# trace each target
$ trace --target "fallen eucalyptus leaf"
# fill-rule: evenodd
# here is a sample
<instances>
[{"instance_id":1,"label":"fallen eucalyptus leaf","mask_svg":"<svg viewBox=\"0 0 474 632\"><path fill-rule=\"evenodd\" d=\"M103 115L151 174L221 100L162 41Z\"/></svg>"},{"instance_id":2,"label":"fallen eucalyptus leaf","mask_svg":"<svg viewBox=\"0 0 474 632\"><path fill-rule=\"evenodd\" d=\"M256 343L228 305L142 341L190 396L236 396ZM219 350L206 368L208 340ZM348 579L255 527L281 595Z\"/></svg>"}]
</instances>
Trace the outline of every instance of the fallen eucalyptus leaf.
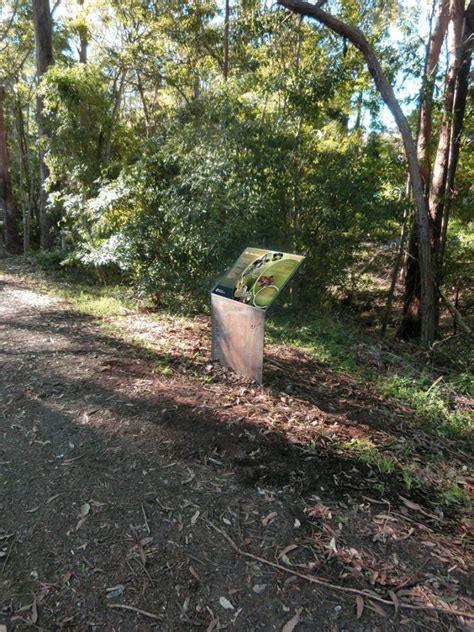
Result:
<instances>
[{"instance_id":1,"label":"fallen eucalyptus leaf","mask_svg":"<svg viewBox=\"0 0 474 632\"><path fill-rule=\"evenodd\" d=\"M388 593L394 604L395 608L395 612L398 612L399 606L399 602L397 596L393 590L388 590Z\"/></svg>"},{"instance_id":2,"label":"fallen eucalyptus leaf","mask_svg":"<svg viewBox=\"0 0 474 632\"><path fill-rule=\"evenodd\" d=\"M207 630L205 631L208 632L212 632L215 630L219 623L219 619L215 618L209 623Z\"/></svg>"},{"instance_id":3,"label":"fallen eucalyptus leaf","mask_svg":"<svg viewBox=\"0 0 474 632\"><path fill-rule=\"evenodd\" d=\"M80 529L87 520L88 518L88 516L84 516L86 517L81 518L78 522L75 529L77 531Z\"/></svg>"},{"instance_id":4,"label":"fallen eucalyptus leaf","mask_svg":"<svg viewBox=\"0 0 474 632\"><path fill-rule=\"evenodd\" d=\"M38 620L38 612L36 596L35 598L32 605L31 612L31 621L34 625Z\"/></svg>"},{"instance_id":5,"label":"fallen eucalyptus leaf","mask_svg":"<svg viewBox=\"0 0 474 632\"><path fill-rule=\"evenodd\" d=\"M220 605L225 609L230 610L234 610L234 607L230 601L226 598L222 596L219 600Z\"/></svg>"},{"instance_id":6,"label":"fallen eucalyptus leaf","mask_svg":"<svg viewBox=\"0 0 474 632\"><path fill-rule=\"evenodd\" d=\"M376 613L385 618L387 616L386 613L381 606L380 606L375 602L371 600L369 600L371 610L372 608Z\"/></svg>"},{"instance_id":7,"label":"fallen eucalyptus leaf","mask_svg":"<svg viewBox=\"0 0 474 632\"><path fill-rule=\"evenodd\" d=\"M293 632L300 620L300 616L302 611L302 609L298 609L295 614L283 627L281 631L282 632Z\"/></svg>"},{"instance_id":8,"label":"fallen eucalyptus leaf","mask_svg":"<svg viewBox=\"0 0 474 632\"><path fill-rule=\"evenodd\" d=\"M141 543L140 542L136 544L139 553L140 559L143 565L145 566L147 562L147 559L145 551Z\"/></svg>"},{"instance_id":9,"label":"fallen eucalyptus leaf","mask_svg":"<svg viewBox=\"0 0 474 632\"><path fill-rule=\"evenodd\" d=\"M112 599L116 598L120 596L124 593L125 589L125 587L123 584L121 584L108 588L106 588L107 595L106 596L107 599Z\"/></svg>"},{"instance_id":10,"label":"fallen eucalyptus leaf","mask_svg":"<svg viewBox=\"0 0 474 632\"><path fill-rule=\"evenodd\" d=\"M278 514L275 512L271 512L265 517L261 520L262 526L264 527L268 526Z\"/></svg>"},{"instance_id":11,"label":"fallen eucalyptus leaf","mask_svg":"<svg viewBox=\"0 0 474 632\"><path fill-rule=\"evenodd\" d=\"M85 518L90 512L91 507L89 503L88 504L87 502L83 504L80 509L80 516L81 518Z\"/></svg>"},{"instance_id":12,"label":"fallen eucalyptus leaf","mask_svg":"<svg viewBox=\"0 0 474 632\"><path fill-rule=\"evenodd\" d=\"M298 548L298 545L296 544L291 544L283 549L283 550L278 556L280 559L286 557L288 553Z\"/></svg>"}]
</instances>

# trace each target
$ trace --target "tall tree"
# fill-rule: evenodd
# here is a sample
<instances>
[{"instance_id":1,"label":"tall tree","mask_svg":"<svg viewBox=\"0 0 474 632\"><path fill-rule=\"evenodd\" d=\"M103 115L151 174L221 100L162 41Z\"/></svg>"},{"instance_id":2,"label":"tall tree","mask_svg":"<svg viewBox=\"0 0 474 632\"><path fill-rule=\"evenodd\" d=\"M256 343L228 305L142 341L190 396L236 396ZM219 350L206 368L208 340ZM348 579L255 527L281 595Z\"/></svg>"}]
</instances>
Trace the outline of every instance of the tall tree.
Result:
<instances>
[{"instance_id":1,"label":"tall tree","mask_svg":"<svg viewBox=\"0 0 474 632\"><path fill-rule=\"evenodd\" d=\"M45 153L44 140L51 137L51 128L44 111L44 103L42 97L37 96L37 111L38 133L40 141L39 152L40 180L39 217L40 229L40 247L45 250L51 249L53 243L52 222L48 206L48 197L47 182L50 172L45 160ZM49 0L33 0L33 14L35 37L36 65L38 80L42 77L53 62L52 29L52 21Z\"/></svg>"},{"instance_id":2,"label":"tall tree","mask_svg":"<svg viewBox=\"0 0 474 632\"><path fill-rule=\"evenodd\" d=\"M427 201L429 196L431 173L431 154L433 122L433 97L440 54L447 30L449 19L449 10L450 0L433 0L429 39L426 48L425 64L419 102L419 121L417 137L417 145L418 159L423 180L425 194ZM398 332L399 337L407 338L419 335L420 323L419 317L421 288L420 275L420 269L418 263L418 231L414 223L409 235L408 248L408 255L405 262L404 273L405 285L404 292L403 315Z\"/></svg>"},{"instance_id":3,"label":"tall tree","mask_svg":"<svg viewBox=\"0 0 474 632\"><path fill-rule=\"evenodd\" d=\"M449 5L449 0L434 0L433 5L434 12L436 16L427 47L425 66L420 98L419 125L417 144L418 156L426 192L429 188L430 172L431 168L430 149L432 130L432 120L433 96L440 53L448 25Z\"/></svg>"},{"instance_id":4,"label":"tall tree","mask_svg":"<svg viewBox=\"0 0 474 632\"><path fill-rule=\"evenodd\" d=\"M225 0L224 30L224 53L223 70L223 74L226 81L228 77L229 65L229 42L230 20L230 0Z\"/></svg>"},{"instance_id":5,"label":"tall tree","mask_svg":"<svg viewBox=\"0 0 474 632\"><path fill-rule=\"evenodd\" d=\"M379 92L382 98L392 113L401 135L405 150L411 180L415 209L415 222L418 239L421 294L421 339L424 347L430 348L435 339L436 327L433 273L431 246L431 230L421 171L418 163L416 146L407 120L394 93L393 88L384 73L377 55L361 30L342 21L321 9L327 0L320 0L315 6L300 0L277 0L279 4L296 13L312 17L349 41L362 53Z\"/></svg>"},{"instance_id":6,"label":"tall tree","mask_svg":"<svg viewBox=\"0 0 474 632\"><path fill-rule=\"evenodd\" d=\"M31 219L35 195L35 190L30 155L30 149L28 141L28 132L25 120L23 105L20 99L17 98L15 105L15 123L19 168L18 180L19 184L19 195L23 221L23 251L26 255L30 248L31 224Z\"/></svg>"},{"instance_id":7,"label":"tall tree","mask_svg":"<svg viewBox=\"0 0 474 632\"><path fill-rule=\"evenodd\" d=\"M79 59L80 63L87 63L88 53L89 37L87 24L85 22L83 18L78 24L79 46ZM78 0L79 7L80 6L82 10L84 6L84 0Z\"/></svg>"},{"instance_id":8,"label":"tall tree","mask_svg":"<svg viewBox=\"0 0 474 632\"><path fill-rule=\"evenodd\" d=\"M443 212L440 254L440 261L444 264L444 253L446 245L447 231L451 202L454 195L454 184L456 171L458 163L468 92L472 57L474 30L474 1L471 0L465 12L462 30L461 40L460 63L459 71L457 75L452 110L452 121L449 151L449 158L446 179L446 189Z\"/></svg>"},{"instance_id":9,"label":"tall tree","mask_svg":"<svg viewBox=\"0 0 474 632\"><path fill-rule=\"evenodd\" d=\"M6 250L11 253L16 253L20 252L21 246L18 230L18 208L12 192L12 186L9 165L9 161L7 145L7 137L4 110L5 92L4 86L0 86L0 204L3 208L4 223L3 232L3 236Z\"/></svg>"},{"instance_id":10,"label":"tall tree","mask_svg":"<svg viewBox=\"0 0 474 632\"><path fill-rule=\"evenodd\" d=\"M432 233L432 244L433 281L437 293L443 276L444 254L449 208L446 201L452 194L459 151L468 87L468 82L471 60L474 14L474 0L465 9L463 0L440 0L440 16L428 49L426 74L424 82L426 91L422 98L420 131L418 144L420 164L424 178L426 195ZM420 327L421 276L418 233L415 226L410 234L409 255L406 261L403 316L399 331L400 337L410 337L417 334ZM433 87L432 74L435 70L439 55L439 51L447 32L448 61L444 84L444 97L436 153L432 164L429 147L434 145L431 116ZM438 298L435 293L435 327L439 318Z\"/></svg>"}]
</instances>

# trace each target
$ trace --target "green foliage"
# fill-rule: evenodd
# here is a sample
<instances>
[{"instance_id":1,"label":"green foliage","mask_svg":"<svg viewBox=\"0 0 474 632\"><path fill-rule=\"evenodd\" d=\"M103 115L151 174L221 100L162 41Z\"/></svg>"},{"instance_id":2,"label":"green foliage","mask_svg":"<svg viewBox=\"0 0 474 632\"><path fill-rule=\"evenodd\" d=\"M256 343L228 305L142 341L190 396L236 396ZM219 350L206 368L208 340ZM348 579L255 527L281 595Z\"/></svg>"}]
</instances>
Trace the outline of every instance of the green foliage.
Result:
<instances>
[{"instance_id":1,"label":"green foliage","mask_svg":"<svg viewBox=\"0 0 474 632\"><path fill-rule=\"evenodd\" d=\"M349 272L368 243L398 234L402 212L409 202L405 197L406 163L398 135L383 129L381 100L359 50L329 29L260 0L231 3L228 44L230 55L227 81L223 78L224 30L223 3L214 0L139 2L135 0L68 3L67 11L59 9L53 15L54 64L36 85L31 3L7 0L2 8L2 51L0 75L7 88L7 125L15 199L30 222L33 247L38 240L39 174L38 148L44 150L49 168L49 211L54 212L56 243L66 247L60 267L79 268L100 282L130 281L139 293L158 294L168 304L186 299L192 306L201 303L211 283L247 244L299 252L307 257L295 291L301 304L311 305L351 283ZM399 0L349 0L327 5L335 15L363 29L390 79L395 85L405 79L415 85L424 69L419 30L423 9ZM469 134L472 104L467 104L465 138L460 156L446 258L445 286L467 292L468 262L472 241L467 230L472 202L472 143ZM34 107L37 95L44 100L52 137L39 139ZM87 63L79 63L78 50L88 42ZM435 98L435 128L439 125L440 99ZM319 343L320 332L311 324L308 333ZM417 116L413 110L409 115L414 130Z\"/></svg>"},{"instance_id":2,"label":"green foliage","mask_svg":"<svg viewBox=\"0 0 474 632\"><path fill-rule=\"evenodd\" d=\"M469 444L469 433L472 421L468 412L464 413L453 410L452 395L454 386L463 377L456 376L453 384L448 380L444 383L435 381L429 372L423 372L417 377L395 375L379 378L379 386L383 393L407 403L419 416L432 433L446 436L463 441ZM472 390L472 379L469 386ZM466 375L466 382L470 381Z\"/></svg>"},{"instance_id":3,"label":"green foliage","mask_svg":"<svg viewBox=\"0 0 474 632\"><path fill-rule=\"evenodd\" d=\"M372 138L365 144L358 133L338 144L338 127L329 121L324 138L310 125L302 127L298 140L283 117L270 112L264 118L251 101L235 94L239 86L232 85L199 98L179 109L159 135L155 135L145 146L142 158L123 170L116 180L100 186L98 196L86 200L80 196L69 196L65 201L71 241L77 246L76 257L84 263L100 266L114 264L129 274L141 288L149 292L172 292L193 289L203 292L247 244L302 252L308 256L302 294L307 297L343 280L362 238L398 209L398 202L379 176L367 177L372 171L372 162L380 157L379 143ZM383 148L387 163L396 160L395 153ZM296 183L294 164L301 164Z\"/></svg>"},{"instance_id":4,"label":"green foliage","mask_svg":"<svg viewBox=\"0 0 474 632\"><path fill-rule=\"evenodd\" d=\"M397 464L396 460L393 457L385 455L369 440L360 438L356 438L344 443L343 442L342 447L349 450L357 459L361 461L377 468L380 473L385 474L391 474L396 470Z\"/></svg>"},{"instance_id":5,"label":"green foliage","mask_svg":"<svg viewBox=\"0 0 474 632\"><path fill-rule=\"evenodd\" d=\"M51 66L43 78L40 90L45 106L47 115L51 118L54 129L54 134L47 148L47 162L51 171L50 186L60 185L61 189L59 196L88 187L101 175L106 139L110 129L111 95L109 91L107 78L99 67L91 64L79 64L69 65L57 63Z\"/></svg>"},{"instance_id":6,"label":"green foliage","mask_svg":"<svg viewBox=\"0 0 474 632\"><path fill-rule=\"evenodd\" d=\"M373 368L360 360L355 352L359 333L355 327L350 325L347 320L335 317L333 309L329 305L325 307L315 308L305 317L281 309L267 324L267 331L272 341L288 343L303 347L310 352L312 356L334 367L348 372L361 380L367 380L384 396L409 405L418 419L420 430L441 437L447 437L457 441L463 450L472 451L472 442L471 437L472 421L469 409L457 408L454 398L463 394L471 397L474 393L474 382L469 371L470 354L467 349L463 361L459 349L451 349L451 354L455 354L458 359L452 370L446 376L438 377L427 367L409 375L399 374L395 368L386 373L374 372ZM448 364L448 357L441 359L444 365Z\"/></svg>"},{"instance_id":7,"label":"green foliage","mask_svg":"<svg viewBox=\"0 0 474 632\"><path fill-rule=\"evenodd\" d=\"M444 281L446 285L453 285L461 287L469 285L473 277L474 267L472 255L474 248L474 225L472 222L467 224L456 218L450 222L444 264Z\"/></svg>"},{"instance_id":8,"label":"green foliage","mask_svg":"<svg viewBox=\"0 0 474 632\"><path fill-rule=\"evenodd\" d=\"M35 254L35 259L40 268L46 271L56 271L60 270L64 259L64 253L58 250L52 250L50 251L39 252Z\"/></svg>"},{"instance_id":9,"label":"green foliage","mask_svg":"<svg viewBox=\"0 0 474 632\"><path fill-rule=\"evenodd\" d=\"M330 306L316 306L305 316L294 311L281 309L267 323L267 333L272 341L295 345L308 349L315 358L321 361L329 362L332 366L346 370L355 371L357 365L355 353L350 352L355 340L355 332L342 320L336 316Z\"/></svg>"}]
</instances>

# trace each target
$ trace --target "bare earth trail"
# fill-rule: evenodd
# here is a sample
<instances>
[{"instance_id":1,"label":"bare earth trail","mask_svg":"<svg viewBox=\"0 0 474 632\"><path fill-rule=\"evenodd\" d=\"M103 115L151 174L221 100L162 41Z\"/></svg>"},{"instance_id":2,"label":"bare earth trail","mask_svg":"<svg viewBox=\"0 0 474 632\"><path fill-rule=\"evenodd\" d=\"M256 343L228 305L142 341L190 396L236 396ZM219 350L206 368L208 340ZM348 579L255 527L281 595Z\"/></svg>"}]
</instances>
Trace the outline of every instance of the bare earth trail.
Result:
<instances>
[{"instance_id":1,"label":"bare earth trail","mask_svg":"<svg viewBox=\"0 0 474 632\"><path fill-rule=\"evenodd\" d=\"M285 348L269 348L268 383L260 389L208 363L209 326L204 317L182 324L164 318L162 323L139 314L123 314L123 335L110 332L63 302L22 283L3 261L0 268L0 630L72 630L85 631L272 630L299 631L464 630L470 619L406 606L472 611L472 596L469 592L469 561L462 520L438 515L418 496L404 504L398 494L381 500L373 490L370 471L329 450L332 431L349 438L362 429L373 437L394 436L406 412L386 406L375 394L368 392L301 353ZM308 582L295 572L360 592L346 593ZM302 385L292 381L291 366L311 376ZM235 551L229 538L243 551L283 567L277 568ZM135 342L149 335L159 347L147 350ZM305 446L317 436L318 444L313 452ZM405 436L414 434L406 421Z\"/></svg>"}]
</instances>

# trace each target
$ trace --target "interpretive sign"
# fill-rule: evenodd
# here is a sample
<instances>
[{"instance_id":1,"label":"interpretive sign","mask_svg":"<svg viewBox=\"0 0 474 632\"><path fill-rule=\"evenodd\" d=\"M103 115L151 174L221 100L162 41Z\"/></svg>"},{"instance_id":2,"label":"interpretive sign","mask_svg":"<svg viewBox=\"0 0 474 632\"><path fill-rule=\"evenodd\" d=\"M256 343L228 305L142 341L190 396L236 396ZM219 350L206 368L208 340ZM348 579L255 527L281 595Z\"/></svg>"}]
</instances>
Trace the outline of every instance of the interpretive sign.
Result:
<instances>
[{"instance_id":1,"label":"interpretive sign","mask_svg":"<svg viewBox=\"0 0 474 632\"><path fill-rule=\"evenodd\" d=\"M214 294L235 300L260 309L268 309L284 287L295 273L305 257L281 252L252 248L246 248L227 273L219 279L213 290Z\"/></svg>"},{"instance_id":2,"label":"interpretive sign","mask_svg":"<svg viewBox=\"0 0 474 632\"><path fill-rule=\"evenodd\" d=\"M293 276L305 257L280 252L253 248L247 248L241 255L226 274L218 280L211 293L212 319L212 358L233 369L240 374L254 380L258 383L262 383L264 335L264 324L266 311Z\"/></svg>"}]
</instances>

